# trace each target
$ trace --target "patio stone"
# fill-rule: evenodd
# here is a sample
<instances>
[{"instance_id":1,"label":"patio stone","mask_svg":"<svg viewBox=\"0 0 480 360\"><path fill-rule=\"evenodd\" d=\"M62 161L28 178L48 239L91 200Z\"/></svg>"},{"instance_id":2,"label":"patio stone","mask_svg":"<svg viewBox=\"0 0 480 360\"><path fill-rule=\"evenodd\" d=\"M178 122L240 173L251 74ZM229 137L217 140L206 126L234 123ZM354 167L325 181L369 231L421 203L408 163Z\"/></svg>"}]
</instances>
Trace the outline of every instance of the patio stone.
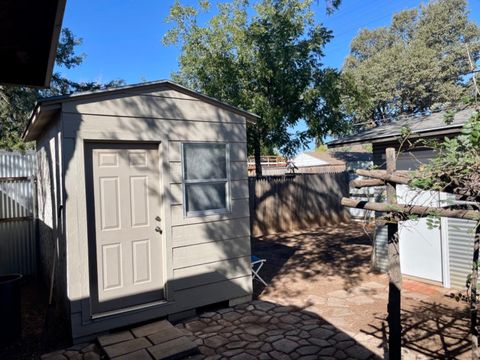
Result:
<instances>
[{"instance_id":1,"label":"patio stone","mask_svg":"<svg viewBox=\"0 0 480 360\"><path fill-rule=\"evenodd\" d=\"M321 349L320 348L319 346L311 345L309 346L303 346L299 348L296 350L299 354L304 355L309 355L319 353L317 352Z\"/></svg>"},{"instance_id":2,"label":"patio stone","mask_svg":"<svg viewBox=\"0 0 480 360\"><path fill-rule=\"evenodd\" d=\"M101 358L100 354L94 351L90 351L83 354L83 359L86 360L100 360Z\"/></svg>"},{"instance_id":3,"label":"patio stone","mask_svg":"<svg viewBox=\"0 0 480 360\"><path fill-rule=\"evenodd\" d=\"M244 341L234 341L226 344L226 346L228 349L232 349L243 348L247 346L248 344L248 342Z\"/></svg>"},{"instance_id":4,"label":"patio stone","mask_svg":"<svg viewBox=\"0 0 480 360\"><path fill-rule=\"evenodd\" d=\"M148 334L148 338L154 345L161 343L177 338L184 336L184 333L178 329L172 326L170 327L165 327L165 329L156 333L149 335Z\"/></svg>"},{"instance_id":5,"label":"patio stone","mask_svg":"<svg viewBox=\"0 0 480 360\"><path fill-rule=\"evenodd\" d=\"M175 356L175 358L180 358L197 353L198 349L196 345L190 340L185 337L181 337L156 345L152 346L148 348L148 352L152 355L155 360L160 360L169 359Z\"/></svg>"},{"instance_id":6,"label":"patio stone","mask_svg":"<svg viewBox=\"0 0 480 360\"><path fill-rule=\"evenodd\" d=\"M354 357L361 360L365 360L369 358L370 357L372 353L367 349L363 347L358 345L355 345L345 350L348 355L352 357Z\"/></svg>"},{"instance_id":7,"label":"patio stone","mask_svg":"<svg viewBox=\"0 0 480 360\"><path fill-rule=\"evenodd\" d=\"M145 349L141 349L143 350L139 350L132 353L127 354L114 358L114 360L152 360L152 358Z\"/></svg>"},{"instance_id":8,"label":"patio stone","mask_svg":"<svg viewBox=\"0 0 480 360\"><path fill-rule=\"evenodd\" d=\"M314 337L324 339L326 340L334 335L335 335L335 333L334 331L323 328L319 328L311 331L310 334Z\"/></svg>"},{"instance_id":9,"label":"patio stone","mask_svg":"<svg viewBox=\"0 0 480 360\"><path fill-rule=\"evenodd\" d=\"M246 328L245 327L245 332L246 332L251 335L258 335L262 334L267 331L267 329L263 327L255 325L253 325Z\"/></svg>"},{"instance_id":10,"label":"patio stone","mask_svg":"<svg viewBox=\"0 0 480 360\"><path fill-rule=\"evenodd\" d=\"M103 347L103 349L110 359L122 355L134 352L138 350L146 348L152 345L146 338L138 338Z\"/></svg>"},{"instance_id":11,"label":"patio stone","mask_svg":"<svg viewBox=\"0 0 480 360\"><path fill-rule=\"evenodd\" d=\"M253 303L255 307L256 308L263 311L267 312L275 307L275 304L270 303L265 301L254 301Z\"/></svg>"},{"instance_id":12,"label":"patio stone","mask_svg":"<svg viewBox=\"0 0 480 360\"><path fill-rule=\"evenodd\" d=\"M195 320L196 321L191 321L185 324L185 328L190 331L195 332L199 331L207 327L207 325L201 321Z\"/></svg>"},{"instance_id":13,"label":"patio stone","mask_svg":"<svg viewBox=\"0 0 480 360\"><path fill-rule=\"evenodd\" d=\"M207 339L204 340L205 345L210 347L212 348L216 348L221 346L227 343L228 341L228 339L222 336L218 335L207 338Z\"/></svg>"},{"instance_id":14,"label":"patio stone","mask_svg":"<svg viewBox=\"0 0 480 360\"><path fill-rule=\"evenodd\" d=\"M164 320L161 320L138 327L131 330L135 337L143 337L156 333L162 332L174 328L172 324L168 321Z\"/></svg>"},{"instance_id":15,"label":"patio stone","mask_svg":"<svg viewBox=\"0 0 480 360\"><path fill-rule=\"evenodd\" d=\"M298 343L288 339L281 339L276 341L271 345L277 350L288 354L289 354L297 348L299 347Z\"/></svg>"},{"instance_id":16,"label":"patio stone","mask_svg":"<svg viewBox=\"0 0 480 360\"><path fill-rule=\"evenodd\" d=\"M101 346L106 346L118 343L125 341L135 339L130 331L121 331L123 332L119 332L98 337L97 340Z\"/></svg>"},{"instance_id":17,"label":"patio stone","mask_svg":"<svg viewBox=\"0 0 480 360\"><path fill-rule=\"evenodd\" d=\"M245 353L240 354L236 355L231 358L233 360L256 360L256 357L252 355Z\"/></svg>"}]
</instances>

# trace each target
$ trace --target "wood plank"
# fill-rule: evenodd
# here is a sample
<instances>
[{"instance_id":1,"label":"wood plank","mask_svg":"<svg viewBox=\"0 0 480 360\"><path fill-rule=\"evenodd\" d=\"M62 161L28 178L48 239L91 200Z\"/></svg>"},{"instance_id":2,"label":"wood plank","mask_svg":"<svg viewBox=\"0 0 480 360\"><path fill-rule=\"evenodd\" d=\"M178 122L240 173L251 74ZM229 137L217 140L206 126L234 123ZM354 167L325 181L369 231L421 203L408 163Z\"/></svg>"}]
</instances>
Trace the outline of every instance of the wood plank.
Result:
<instances>
[{"instance_id":1,"label":"wood plank","mask_svg":"<svg viewBox=\"0 0 480 360\"><path fill-rule=\"evenodd\" d=\"M223 220L235 219L247 217L249 216L249 208L248 199L240 199L236 200L232 200L232 208L231 212L208 215L202 216L188 217L184 217L183 205L171 205L171 216L172 226L192 224L196 224L214 221Z\"/></svg>"},{"instance_id":2,"label":"wood plank","mask_svg":"<svg viewBox=\"0 0 480 360\"><path fill-rule=\"evenodd\" d=\"M175 247L185 246L208 242L224 240L241 237L248 237L250 233L249 225L250 221L249 217L245 217L241 218L228 220L220 220L211 222L180 226L176 226L172 228L172 246Z\"/></svg>"},{"instance_id":3,"label":"wood plank","mask_svg":"<svg viewBox=\"0 0 480 360\"><path fill-rule=\"evenodd\" d=\"M135 140L150 141L159 141L162 134L167 135L170 140L175 141L183 141L216 142L221 141L246 143L246 125L238 123L229 123L213 122L179 119L157 119L150 117L128 117L112 116L92 114L81 114L63 113L65 120L64 136L68 138L73 138L79 135L86 139L105 139L129 141Z\"/></svg>"},{"instance_id":4,"label":"wood plank","mask_svg":"<svg viewBox=\"0 0 480 360\"><path fill-rule=\"evenodd\" d=\"M71 113L142 117L169 119L185 119L208 122L214 120L222 122L234 122L241 123L245 122L245 117L214 105L201 101L188 99L177 97L164 97L144 95L143 94L133 95L126 92L123 98L117 94L106 96L102 99L98 98L95 99L71 101L63 103L63 111Z\"/></svg>"},{"instance_id":5,"label":"wood plank","mask_svg":"<svg viewBox=\"0 0 480 360\"><path fill-rule=\"evenodd\" d=\"M174 270L174 275L173 286L174 290L179 290L188 288L201 286L212 283L220 282L226 280L249 275L251 272L251 261L250 256L240 258L224 260L216 262L183 268Z\"/></svg>"},{"instance_id":6,"label":"wood plank","mask_svg":"<svg viewBox=\"0 0 480 360\"><path fill-rule=\"evenodd\" d=\"M198 265L215 262L228 259L232 259L244 256L250 256L250 237L243 237L234 239L194 245L176 248L173 249L173 268L175 269Z\"/></svg>"},{"instance_id":7,"label":"wood plank","mask_svg":"<svg viewBox=\"0 0 480 360\"><path fill-rule=\"evenodd\" d=\"M176 296L175 300L179 309L188 309L232 299L252 294L252 280L251 275L247 276L210 284L199 287L194 287L182 290L176 291Z\"/></svg>"}]
</instances>

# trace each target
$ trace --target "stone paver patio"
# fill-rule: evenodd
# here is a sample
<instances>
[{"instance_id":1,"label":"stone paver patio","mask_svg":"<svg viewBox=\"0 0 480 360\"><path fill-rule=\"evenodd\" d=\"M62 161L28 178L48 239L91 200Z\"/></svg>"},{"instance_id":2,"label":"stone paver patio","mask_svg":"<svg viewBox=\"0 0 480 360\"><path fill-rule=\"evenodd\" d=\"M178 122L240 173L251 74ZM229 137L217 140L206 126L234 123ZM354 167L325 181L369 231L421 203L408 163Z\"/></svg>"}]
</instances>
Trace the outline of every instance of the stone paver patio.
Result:
<instances>
[{"instance_id":1,"label":"stone paver patio","mask_svg":"<svg viewBox=\"0 0 480 360\"><path fill-rule=\"evenodd\" d=\"M321 229L262 237L253 241L252 250L255 255L268 259L261 276L270 284L267 288L255 281L254 294L258 300L231 308L218 308L174 325L197 344L200 354L190 357L194 359L370 359L383 358L386 352L384 348L388 330L386 326L387 275L371 272L370 267L371 242L363 228L357 224L346 224ZM446 290L404 278L402 306L403 342L404 359L464 359L470 357L468 335L468 319L465 306L452 300ZM50 355L49 360L96 360L104 356L93 344L83 344ZM131 359L138 359L137 355L131 353Z\"/></svg>"},{"instance_id":2,"label":"stone paver patio","mask_svg":"<svg viewBox=\"0 0 480 360\"><path fill-rule=\"evenodd\" d=\"M291 306L283 306L269 302L257 300L247 304L238 305L232 308L225 308L206 312L192 319L180 323L175 326L197 344L200 354L188 357L192 359L217 360L221 359L244 360L266 359L292 360L301 359L305 360L314 359L354 359L365 360L378 358L375 354L360 344L347 334L341 331L317 315L303 309ZM59 360L74 359L95 360L101 357L100 348L93 345L83 344L68 349L43 356L42 360ZM112 356L113 359L123 360L144 359L155 359L154 355L142 350L132 348L132 353L118 357ZM125 343L132 341L132 337L125 338Z\"/></svg>"},{"instance_id":3,"label":"stone paver patio","mask_svg":"<svg viewBox=\"0 0 480 360\"><path fill-rule=\"evenodd\" d=\"M253 240L252 251L256 256L267 259L263 275L269 285L266 289L259 283L255 282L255 295L260 299L284 305L294 305L316 314L343 331L383 358L385 351L384 346L387 335L386 315L388 291L388 279L386 275L372 271L370 265L372 247L369 235L370 230L357 223L351 223L330 227L266 236ZM450 297L450 290L404 278L402 293L403 348L405 359L431 359L436 358L461 359L470 358L468 335L468 315L465 304L458 303Z\"/></svg>"}]
</instances>

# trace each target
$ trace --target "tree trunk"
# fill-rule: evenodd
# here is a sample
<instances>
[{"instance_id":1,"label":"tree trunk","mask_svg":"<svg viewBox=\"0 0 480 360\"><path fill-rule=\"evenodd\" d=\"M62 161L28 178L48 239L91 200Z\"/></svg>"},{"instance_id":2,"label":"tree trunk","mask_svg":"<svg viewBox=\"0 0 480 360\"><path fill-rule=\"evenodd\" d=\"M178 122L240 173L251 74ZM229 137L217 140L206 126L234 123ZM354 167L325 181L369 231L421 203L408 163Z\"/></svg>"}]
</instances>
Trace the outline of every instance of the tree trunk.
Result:
<instances>
[{"instance_id":1,"label":"tree trunk","mask_svg":"<svg viewBox=\"0 0 480 360\"><path fill-rule=\"evenodd\" d=\"M478 271L479 250L480 246L480 225L477 223L474 241L473 257L472 268L470 301L470 317L470 332L471 336L472 358L474 360L479 360L480 354L479 355L478 338L478 334L477 319L478 315L477 300L477 293Z\"/></svg>"},{"instance_id":2,"label":"tree trunk","mask_svg":"<svg viewBox=\"0 0 480 360\"><path fill-rule=\"evenodd\" d=\"M388 272L389 278L388 311L389 341L389 360L401 360L401 289L402 281L400 263L398 227L398 223L390 223L388 226L388 258L389 268ZM396 169L395 148L386 148L387 175L392 175ZM396 191L396 187L395 183L387 182L386 186L387 194L387 200L388 204L393 205L397 204Z\"/></svg>"},{"instance_id":3,"label":"tree trunk","mask_svg":"<svg viewBox=\"0 0 480 360\"><path fill-rule=\"evenodd\" d=\"M258 129L254 129L254 151L255 165L256 177L260 177L262 176L261 155L261 150L260 135Z\"/></svg>"}]
</instances>

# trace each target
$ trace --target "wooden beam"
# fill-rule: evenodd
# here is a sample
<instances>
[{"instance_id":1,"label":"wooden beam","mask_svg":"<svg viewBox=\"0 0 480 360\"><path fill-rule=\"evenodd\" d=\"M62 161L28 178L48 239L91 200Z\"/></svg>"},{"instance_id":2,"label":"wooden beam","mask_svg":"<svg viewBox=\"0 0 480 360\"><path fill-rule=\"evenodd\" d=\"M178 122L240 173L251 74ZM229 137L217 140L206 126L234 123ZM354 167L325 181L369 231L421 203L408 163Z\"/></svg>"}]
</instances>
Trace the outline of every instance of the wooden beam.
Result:
<instances>
[{"instance_id":1,"label":"wooden beam","mask_svg":"<svg viewBox=\"0 0 480 360\"><path fill-rule=\"evenodd\" d=\"M384 212L392 212L417 215L422 216L437 215L441 217L448 217L453 218L473 220L477 221L480 220L480 211L470 210L457 210L433 207L419 206L397 204L393 205L382 203L369 202L357 200L349 198L342 198L341 203L344 206L354 208Z\"/></svg>"},{"instance_id":2,"label":"wooden beam","mask_svg":"<svg viewBox=\"0 0 480 360\"><path fill-rule=\"evenodd\" d=\"M352 180L350 183L350 187L357 188L370 187L383 186L385 185L385 181L378 179L355 179L357 180Z\"/></svg>"},{"instance_id":3,"label":"wooden beam","mask_svg":"<svg viewBox=\"0 0 480 360\"><path fill-rule=\"evenodd\" d=\"M355 171L359 175L372 178L391 182L399 184L406 184L408 185L411 179L404 173L394 172L390 174L383 170L369 170L359 169Z\"/></svg>"},{"instance_id":4,"label":"wooden beam","mask_svg":"<svg viewBox=\"0 0 480 360\"><path fill-rule=\"evenodd\" d=\"M401 334L402 330L401 323L401 299L402 277L400 266L399 241L398 223L394 222L387 225L388 233L388 274L389 278L388 309L388 317L389 335L388 339L389 349L388 353L390 360L401 360ZM393 177L396 170L396 153L394 148L386 148L386 177L389 178ZM391 206L397 205L396 183L390 181L386 183L387 203Z\"/></svg>"}]
</instances>

